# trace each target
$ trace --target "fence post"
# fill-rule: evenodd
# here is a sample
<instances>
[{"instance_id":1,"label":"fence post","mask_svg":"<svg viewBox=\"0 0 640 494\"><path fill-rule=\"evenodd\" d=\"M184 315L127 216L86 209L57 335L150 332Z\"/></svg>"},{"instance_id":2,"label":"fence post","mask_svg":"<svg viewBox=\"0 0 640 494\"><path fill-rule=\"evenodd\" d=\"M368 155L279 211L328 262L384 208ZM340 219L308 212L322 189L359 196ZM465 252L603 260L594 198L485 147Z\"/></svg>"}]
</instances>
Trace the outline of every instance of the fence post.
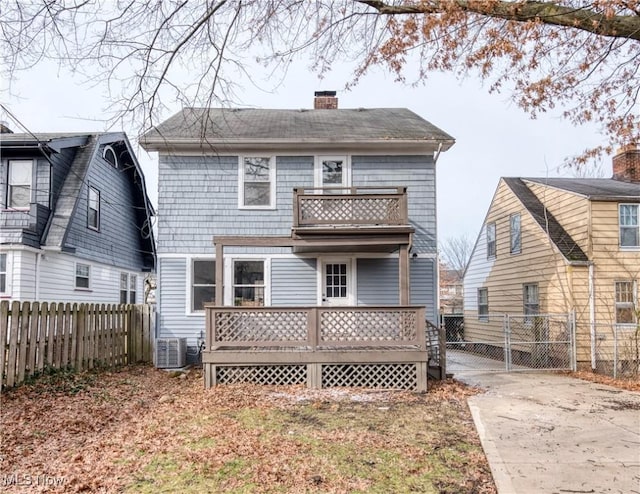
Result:
<instances>
[{"instance_id":1,"label":"fence post","mask_svg":"<svg viewBox=\"0 0 640 494\"><path fill-rule=\"evenodd\" d=\"M0 391L5 383L6 385L5 374L6 376L5 368L7 361L7 338L9 327L9 300L0 301Z\"/></svg>"},{"instance_id":2,"label":"fence post","mask_svg":"<svg viewBox=\"0 0 640 494\"><path fill-rule=\"evenodd\" d=\"M507 372L511 372L511 352L510 329L510 322L508 314L504 314L503 319L504 341L504 348L505 368Z\"/></svg>"},{"instance_id":3,"label":"fence post","mask_svg":"<svg viewBox=\"0 0 640 494\"><path fill-rule=\"evenodd\" d=\"M20 318L20 332L18 344L19 344L17 368L17 383L23 382L25 377L25 371L27 363L27 351L29 327L29 321L31 309L30 302L23 302Z\"/></svg>"},{"instance_id":4,"label":"fence post","mask_svg":"<svg viewBox=\"0 0 640 494\"><path fill-rule=\"evenodd\" d=\"M613 327L614 343L614 359L613 374L613 378L616 379L617 378L618 360L618 327L614 323Z\"/></svg>"}]
</instances>

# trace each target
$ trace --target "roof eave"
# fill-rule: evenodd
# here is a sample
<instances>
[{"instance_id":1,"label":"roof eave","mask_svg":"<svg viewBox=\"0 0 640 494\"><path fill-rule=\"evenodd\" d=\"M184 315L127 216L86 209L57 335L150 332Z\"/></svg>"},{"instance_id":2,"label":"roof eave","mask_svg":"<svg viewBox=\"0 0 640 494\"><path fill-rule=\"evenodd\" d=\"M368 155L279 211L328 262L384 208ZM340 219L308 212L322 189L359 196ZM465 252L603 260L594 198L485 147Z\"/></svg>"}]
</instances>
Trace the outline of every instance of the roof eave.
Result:
<instances>
[{"instance_id":1,"label":"roof eave","mask_svg":"<svg viewBox=\"0 0 640 494\"><path fill-rule=\"evenodd\" d=\"M446 151L455 143L455 139L363 139L357 140L325 139L209 139L147 137L142 136L139 141L140 145L147 151L181 151L200 152L214 150L218 152L246 149L263 150L283 149L290 150L333 150L363 148L370 150L394 150L406 152L434 152L441 146L442 151Z\"/></svg>"}]
</instances>

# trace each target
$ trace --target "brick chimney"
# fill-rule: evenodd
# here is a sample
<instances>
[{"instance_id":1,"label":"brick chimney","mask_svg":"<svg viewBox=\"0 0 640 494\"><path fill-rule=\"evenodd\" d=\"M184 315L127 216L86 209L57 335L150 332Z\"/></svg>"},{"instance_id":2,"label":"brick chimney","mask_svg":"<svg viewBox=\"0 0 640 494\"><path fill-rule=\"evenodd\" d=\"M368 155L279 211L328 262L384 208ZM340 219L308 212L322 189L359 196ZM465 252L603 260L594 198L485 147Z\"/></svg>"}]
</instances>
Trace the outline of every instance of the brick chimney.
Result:
<instances>
[{"instance_id":1,"label":"brick chimney","mask_svg":"<svg viewBox=\"0 0 640 494\"><path fill-rule=\"evenodd\" d=\"M338 109L338 99L336 96L336 91L316 91L314 99L314 109Z\"/></svg>"},{"instance_id":2,"label":"brick chimney","mask_svg":"<svg viewBox=\"0 0 640 494\"><path fill-rule=\"evenodd\" d=\"M640 150L635 142L622 147L613 158L613 179L621 181L636 183L640 183Z\"/></svg>"}]
</instances>

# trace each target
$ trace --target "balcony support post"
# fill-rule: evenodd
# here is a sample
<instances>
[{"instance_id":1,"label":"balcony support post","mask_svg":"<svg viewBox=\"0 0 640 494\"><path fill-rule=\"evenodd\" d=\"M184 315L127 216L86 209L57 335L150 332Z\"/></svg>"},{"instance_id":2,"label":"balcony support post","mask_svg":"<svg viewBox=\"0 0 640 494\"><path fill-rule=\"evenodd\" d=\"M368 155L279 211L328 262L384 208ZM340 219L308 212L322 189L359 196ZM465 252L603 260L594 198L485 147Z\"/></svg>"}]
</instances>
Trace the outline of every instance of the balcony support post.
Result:
<instances>
[{"instance_id":1,"label":"balcony support post","mask_svg":"<svg viewBox=\"0 0 640 494\"><path fill-rule=\"evenodd\" d=\"M215 302L217 306L224 306L224 288L223 284L224 280L224 248L223 243L219 242L215 244L215 265L216 269L215 278L216 287L215 288Z\"/></svg>"},{"instance_id":2,"label":"balcony support post","mask_svg":"<svg viewBox=\"0 0 640 494\"><path fill-rule=\"evenodd\" d=\"M401 244L399 252L399 299L400 305L410 305L410 284L409 261L409 246L406 244Z\"/></svg>"}]
</instances>

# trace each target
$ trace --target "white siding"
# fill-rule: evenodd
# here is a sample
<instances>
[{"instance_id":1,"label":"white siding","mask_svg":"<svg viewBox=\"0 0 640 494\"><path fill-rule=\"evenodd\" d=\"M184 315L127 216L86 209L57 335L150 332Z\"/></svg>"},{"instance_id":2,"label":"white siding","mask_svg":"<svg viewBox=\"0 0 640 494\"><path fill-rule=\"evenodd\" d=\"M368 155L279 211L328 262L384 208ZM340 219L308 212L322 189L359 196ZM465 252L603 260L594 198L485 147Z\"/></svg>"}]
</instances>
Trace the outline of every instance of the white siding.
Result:
<instances>
[{"instance_id":1,"label":"white siding","mask_svg":"<svg viewBox=\"0 0 640 494\"><path fill-rule=\"evenodd\" d=\"M477 289L486 286L486 282L495 263L495 258L487 259L486 225L483 225L470 259L464 278L464 284L463 288L464 298L464 311L477 311Z\"/></svg>"}]
</instances>

